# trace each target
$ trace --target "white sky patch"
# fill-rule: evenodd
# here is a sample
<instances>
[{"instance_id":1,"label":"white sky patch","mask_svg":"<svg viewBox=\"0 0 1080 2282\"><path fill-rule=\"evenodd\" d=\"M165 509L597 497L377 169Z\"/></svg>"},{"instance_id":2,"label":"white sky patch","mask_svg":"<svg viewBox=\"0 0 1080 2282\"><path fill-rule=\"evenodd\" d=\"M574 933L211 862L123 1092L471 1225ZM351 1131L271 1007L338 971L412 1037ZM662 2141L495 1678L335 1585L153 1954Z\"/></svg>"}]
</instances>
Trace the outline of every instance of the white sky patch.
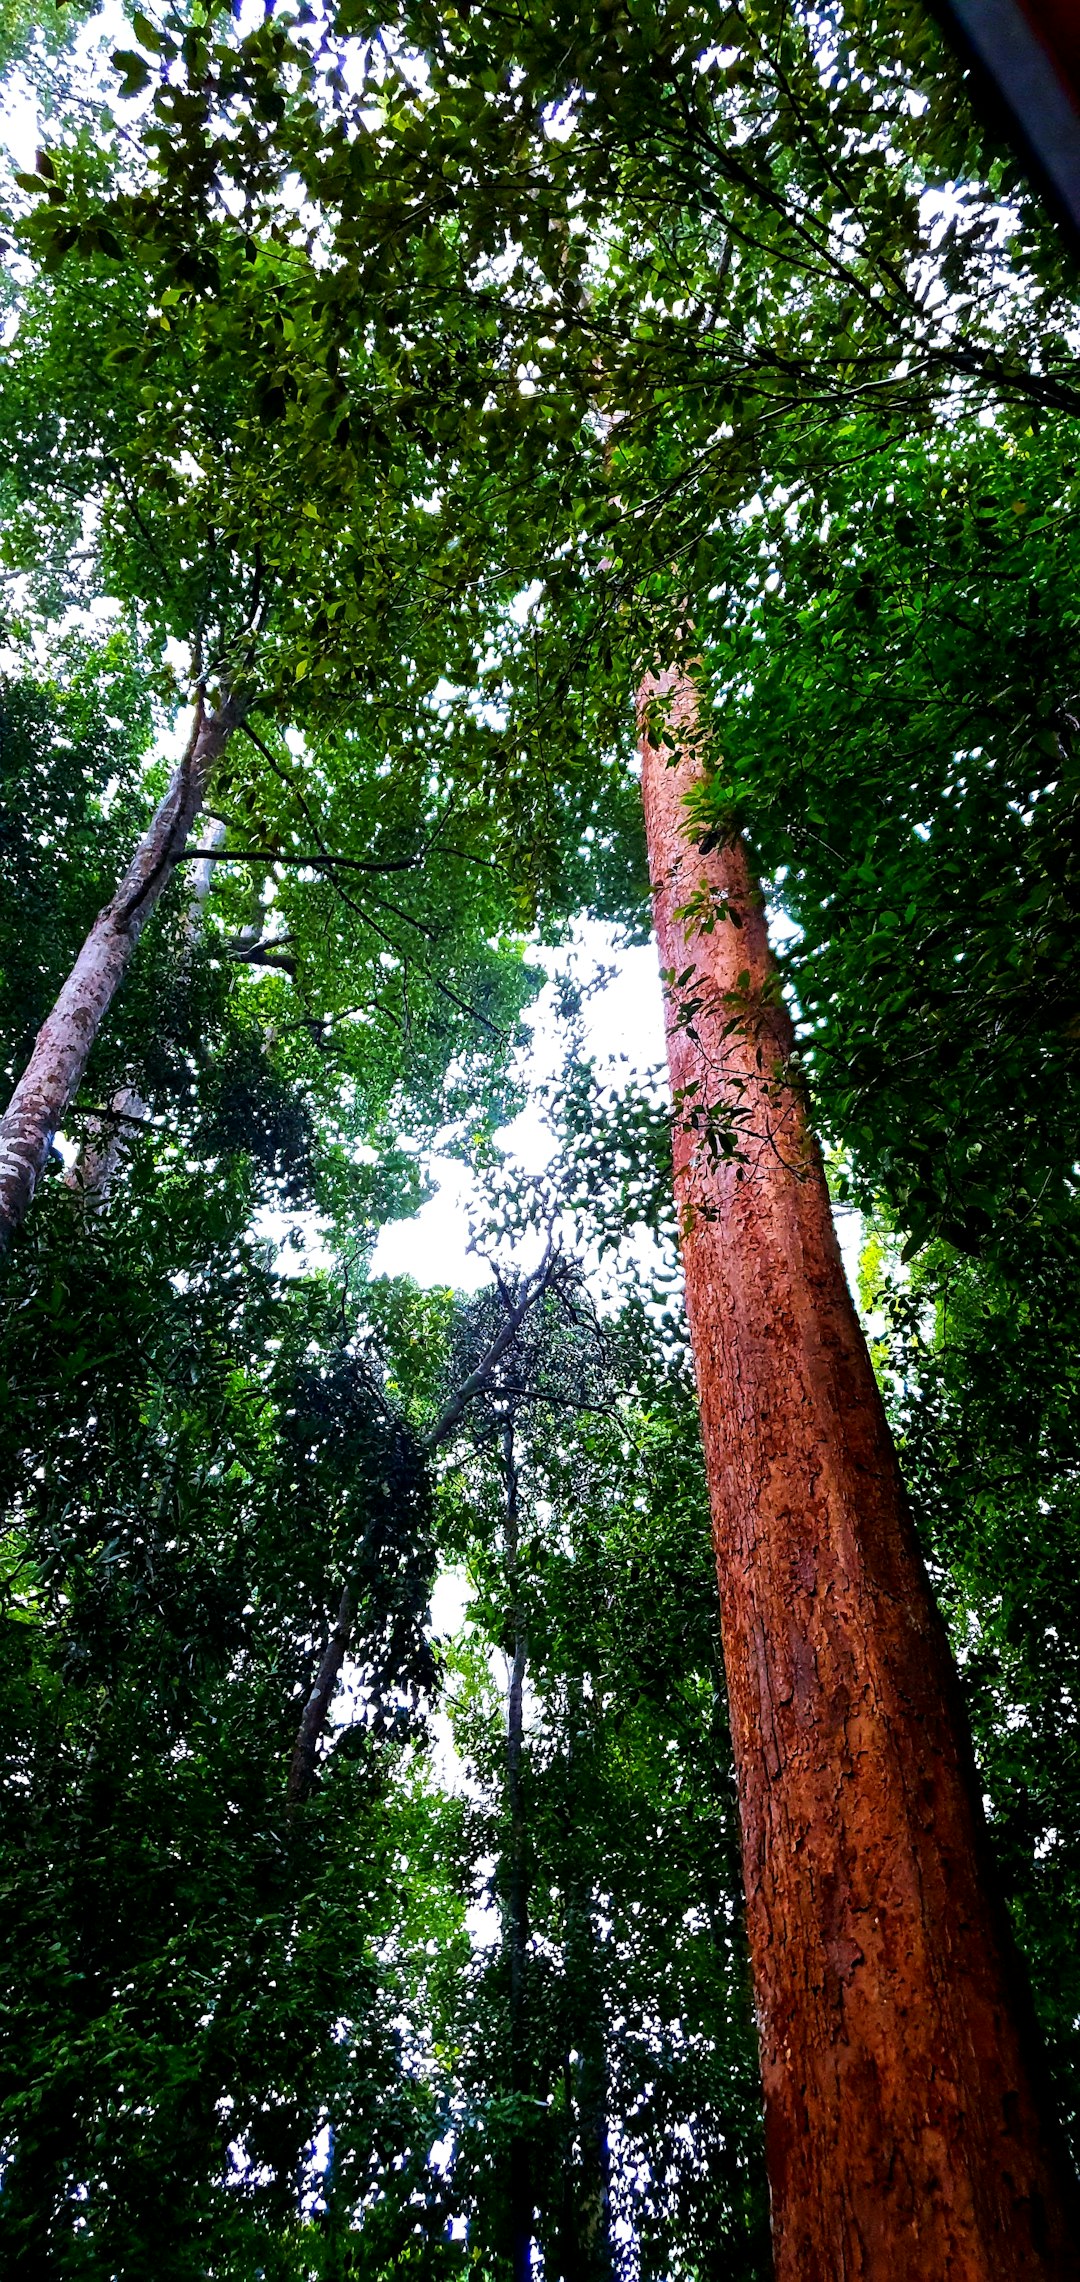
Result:
<instances>
[{"instance_id":1,"label":"white sky patch","mask_svg":"<svg viewBox=\"0 0 1080 2282\"><path fill-rule=\"evenodd\" d=\"M456 1635L463 1627L474 1593L464 1570L459 1568L448 1568L440 1573L433 1589L430 1608L431 1632L440 1637Z\"/></svg>"},{"instance_id":2,"label":"white sky patch","mask_svg":"<svg viewBox=\"0 0 1080 2282\"><path fill-rule=\"evenodd\" d=\"M3 100L0 104L0 142L19 171L30 172L34 170L36 152L41 139L41 122L37 97L21 70L17 69L7 77Z\"/></svg>"},{"instance_id":3,"label":"white sky patch","mask_svg":"<svg viewBox=\"0 0 1080 2282\"><path fill-rule=\"evenodd\" d=\"M584 1053L596 1059L603 1075L628 1080L652 1073L664 1055L663 1006L655 946L620 947L616 929L589 919L575 927L571 945L535 954L553 977L570 972L585 981L603 967L614 967L616 972L584 1009ZM452 1158L435 1158L429 1167L438 1192L412 1219L388 1223L380 1233L372 1264L372 1275L409 1275L424 1288L447 1286L473 1292L491 1280L487 1262L470 1249L470 1218L482 1212L484 1189L468 1169ZM531 1093L559 1077L565 1041L555 1014L555 990L550 983L526 1017L532 1039L518 1071ZM508 1179L540 1175L551 1160L555 1146L538 1101L533 1098L498 1138L511 1157ZM522 1265L531 1264L523 1249Z\"/></svg>"},{"instance_id":4,"label":"white sky patch","mask_svg":"<svg viewBox=\"0 0 1080 2282\"><path fill-rule=\"evenodd\" d=\"M520 626L525 623L531 610L544 593L544 585L541 580L535 579L514 598L510 606L510 615Z\"/></svg>"},{"instance_id":5,"label":"white sky patch","mask_svg":"<svg viewBox=\"0 0 1080 2282\"><path fill-rule=\"evenodd\" d=\"M477 1798L481 1795L477 1787L470 1784L465 1766L456 1746L451 1715L440 1697L429 1717L430 1745L428 1757L429 1771L440 1788L451 1795L472 1792ZM448 1640L459 1636L465 1627L474 1591L464 1570L458 1567L446 1567L436 1577L431 1594L428 1633L437 1640Z\"/></svg>"},{"instance_id":6,"label":"white sky patch","mask_svg":"<svg viewBox=\"0 0 1080 2282\"><path fill-rule=\"evenodd\" d=\"M470 1213L479 1203L478 1185L468 1169L452 1159L435 1157L429 1169L437 1185L436 1193L411 1219L388 1222L380 1232L371 1263L372 1276L410 1276L424 1288L445 1287L472 1293L491 1280L488 1264L469 1249Z\"/></svg>"}]
</instances>

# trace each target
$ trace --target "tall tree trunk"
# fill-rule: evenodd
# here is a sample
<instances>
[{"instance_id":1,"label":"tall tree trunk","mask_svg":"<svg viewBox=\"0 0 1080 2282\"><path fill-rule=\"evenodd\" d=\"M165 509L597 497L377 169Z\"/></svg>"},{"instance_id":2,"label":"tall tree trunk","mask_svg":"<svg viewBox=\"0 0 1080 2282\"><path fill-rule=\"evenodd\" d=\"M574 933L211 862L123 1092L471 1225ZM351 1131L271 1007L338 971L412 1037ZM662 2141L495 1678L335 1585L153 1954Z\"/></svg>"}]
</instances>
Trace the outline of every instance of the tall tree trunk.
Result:
<instances>
[{"instance_id":1,"label":"tall tree trunk","mask_svg":"<svg viewBox=\"0 0 1080 2282\"><path fill-rule=\"evenodd\" d=\"M642 741L643 794L659 949L668 980L668 1052L675 1103L675 1182L717 1556L764 2089L777 2282L1027 2282L1076 2274L1066 2168L1035 2094L1038 2062L1004 1913L994 1903L976 1782L952 1660L921 1562L878 1389L844 1276L819 1152L788 1069L793 1038L744 845L695 847L683 804L702 766L698 699L690 677L675 670L642 685L641 714L657 699L666 707L667 749ZM723 1155L723 1120L740 1136L737 1158Z\"/></svg>"},{"instance_id":2,"label":"tall tree trunk","mask_svg":"<svg viewBox=\"0 0 1080 2282\"><path fill-rule=\"evenodd\" d=\"M84 1141L76 1159L65 1176L66 1184L79 1196L87 1210L100 1211L107 1205L115 1179L128 1156L133 1135L149 1116L148 1106L133 1083L127 1083L114 1093L105 1113L87 1118ZM188 969L202 932L205 906L213 880L215 859L208 855L192 865L184 930L185 951L180 971ZM214 819L205 836L211 848L220 844L226 836L225 822Z\"/></svg>"},{"instance_id":3,"label":"tall tree trunk","mask_svg":"<svg viewBox=\"0 0 1080 2282\"><path fill-rule=\"evenodd\" d=\"M125 975L144 925L172 876L206 792L212 769L241 713L235 700L228 697L216 711L208 714L200 698L187 750L111 901L101 910L53 1007L39 1033L28 1066L16 1086L0 1125L0 1257L6 1251L28 1210L61 1119L77 1089L102 1022Z\"/></svg>"},{"instance_id":4,"label":"tall tree trunk","mask_svg":"<svg viewBox=\"0 0 1080 2282\"><path fill-rule=\"evenodd\" d=\"M611 2165L608 2126L609 2089L603 2008L595 1957L596 1935L590 1903L581 1901L575 1946L582 2001L575 2086L579 2151L576 2242L578 2282L612 2282L613 2268L611 2225Z\"/></svg>"},{"instance_id":5,"label":"tall tree trunk","mask_svg":"<svg viewBox=\"0 0 1080 2282\"><path fill-rule=\"evenodd\" d=\"M506 1493L506 1563L515 1638L509 1690L507 1733L507 1797L510 1831L507 1925L509 1957L511 2090L524 2096L530 2088L525 2017L525 1986L528 1934L528 1894L525 1820L522 1795L523 1695L527 1656L527 1642L520 1602L519 1547L519 1486L512 1419L507 1418L502 1427ZM515 2129L509 2149L509 2191L512 2282L530 2282L533 2210L529 2138Z\"/></svg>"},{"instance_id":6,"label":"tall tree trunk","mask_svg":"<svg viewBox=\"0 0 1080 2282\"><path fill-rule=\"evenodd\" d=\"M564 2220L565 2282L611 2282L614 2270L611 2227L611 2167L609 2133L609 2086L602 1976L598 1958L592 1882L576 1838L572 1803L565 1836L567 1897L565 1943L565 1966L571 1999L570 2020L576 2067L567 2058L565 2080L570 2136L576 2120L579 2155L576 2167L570 2160ZM575 1797L575 1742L585 1735L588 1714L581 1675L572 1675L569 1684L569 1725L567 1763L570 1802Z\"/></svg>"}]
</instances>

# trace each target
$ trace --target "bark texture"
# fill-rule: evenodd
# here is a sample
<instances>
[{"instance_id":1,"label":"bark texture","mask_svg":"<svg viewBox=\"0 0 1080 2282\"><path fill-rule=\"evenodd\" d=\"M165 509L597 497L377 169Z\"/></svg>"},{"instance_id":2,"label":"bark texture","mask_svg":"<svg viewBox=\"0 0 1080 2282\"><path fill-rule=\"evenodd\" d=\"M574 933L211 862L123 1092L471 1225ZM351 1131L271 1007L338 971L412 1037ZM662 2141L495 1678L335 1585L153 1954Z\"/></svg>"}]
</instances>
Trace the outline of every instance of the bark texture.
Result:
<instances>
[{"instance_id":1,"label":"bark texture","mask_svg":"<svg viewBox=\"0 0 1080 2282\"><path fill-rule=\"evenodd\" d=\"M793 1032L778 993L759 894L742 843L697 847L683 805L702 763L696 689L684 673L644 683L640 707L664 701L669 746L642 745L643 793L658 939L668 982L668 1051L675 1105L675 1181L717 1555L764 2089L777 2282L1030 2282L1077 2273L1068 2175L1037 2093L1037 2055L1004 1916L994 1899L973 1765L948 1644L920 1559L878 1390L843 1272L819 1153L787 1069ZM739 1138L736 1157L723 1155L724 1128Z\"/></svg>"},{"instance_id":2,"label":"bark texture","mask_svg":"<svg viewBox=\"0 0 1080 2282\"><path fill-rule=\"evenodd\" d=\"M132 1137L149 1116L149 1108L134 1084L126 1084L112 1096L106 1113L87 1118L85 1138L76 1161L64 1176L66 1184L81 1200L86 1210L97 1212L107 1205L117 1176L129 1154ZM192 866L184 934L187 965L201 936L205 904L213 881L214 859L209 855ZM215 845L224 840L226 826L215 819L207 836Z\"/></svg>"},{"instance_id":3,"label":"bark texture","mask_svg":"<svg viewBox=\"0 0 1080 2282\"><path fill-rule=\"evenodd\" d=\"M102 1022L124 978L144 926L172 876L206 792L212 769L240 713L230 698L216 711L208 714L200 700L189 745L171 783L110 902L100 912L59 995L36 1040L32 1055L0 1122L0 1256L6 1251L27 1213L61 1119L77 1089Z\"/></svg>"}]
</instances>

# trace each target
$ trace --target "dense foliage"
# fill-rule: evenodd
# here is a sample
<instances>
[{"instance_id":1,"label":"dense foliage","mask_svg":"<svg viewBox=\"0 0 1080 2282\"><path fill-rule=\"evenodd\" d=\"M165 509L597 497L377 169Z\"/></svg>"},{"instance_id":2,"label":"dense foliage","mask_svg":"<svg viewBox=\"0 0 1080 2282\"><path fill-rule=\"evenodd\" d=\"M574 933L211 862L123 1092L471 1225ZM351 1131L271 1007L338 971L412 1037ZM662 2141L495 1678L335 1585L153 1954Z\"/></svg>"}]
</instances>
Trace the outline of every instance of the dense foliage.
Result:
<instances>
[{"instance_id":1,"label":"dense foliage","mask_svg":"<svg viewBox=\"0 0 1080 2282\"><path fill-rule=\"evenodd\" d=\"M531 2260L565 2282L749 2282L768 2273L765 2194L722 1677L694 1399L672 1279L667 1123L652 1085L590 1064L579 1022L548 1104L562 1152L543 1183L515 1175L497 1140L528 1088L521 1019L543 980L538 955L587 914L641 938L648 890L637 803L632 693L643 662L686 656L713 711L701 833L745 828L778 909L802 1063L843 1197L871 1217L862 1295L935 1583L956 1641L999 1860L1070 2133L1080 2112L1077 1418L1078 422L1075 279L1046 219L972 111L960 69L914 0L524 9L346 5L138 10L116 54L79 11L0 10L0 61L42 100L42 154L9 181L0 511L6 645L0 700L0 1055L8 1087L165 782L195 684L244 699L198 828L105 1025L2 1290L0 2245L13 2271L68 2277L511 2276ZM434 1151L466 1158L487 1181L494 1278L471 1300L371 1274L378 1230L422 1200ZM329 1656L333 1683L309 1796L289 1798L289 1765ZM502 1345L547 1208L551 1266ZM432 1636L431 1588L457 1592L461 1621Z\"/></svg>"}]
</instances>

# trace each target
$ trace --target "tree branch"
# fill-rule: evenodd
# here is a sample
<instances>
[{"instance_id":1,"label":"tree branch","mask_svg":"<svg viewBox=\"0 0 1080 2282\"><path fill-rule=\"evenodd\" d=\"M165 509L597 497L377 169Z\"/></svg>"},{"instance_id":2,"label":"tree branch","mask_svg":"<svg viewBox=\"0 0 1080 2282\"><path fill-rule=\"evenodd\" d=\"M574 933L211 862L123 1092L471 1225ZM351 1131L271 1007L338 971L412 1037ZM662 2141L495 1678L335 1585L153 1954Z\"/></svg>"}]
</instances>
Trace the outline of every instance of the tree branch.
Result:
<instances>
[{"instance_id":1,"label":"tree branch","mask_svg":"<svg viewBox=\"0 0 1080 2282\"><path fill-rule=\"evenodd\" d=\"M500 1291L508 1311L495 1337L480 1362L453 1394L443 1411L423 1439L424 1448L431 1452L454 1431L472 1398L490 1387L492 1373L523 1324L531 1308L549 1286L561 1256L553 1239L548 1242L543 1259L534 1274L525 1280L516 1301L511 1304L500 1278Z\"/></svg>"},{"instance_id":2,"label":"tree branch","mask_svg":"<svg viewBox=\"0 0 1080 2282\"><path fill-rule=\"evenodd\" d=\"M347 1582L343 1589L336 1622L322 1659L302 1716L290 1769L287 1794L290 1807L303 1802L309 1797L314 1784L318 1745L350 1641L354 1610L351 1585Z\"/></svg>"},{"instance_id":3,"label":"tree branch","mask_svg":"<svg viewBox=\"0 0 1080 2282\"><path fill-rule=\"evenodd\" d=\"M217 862L274 863L313 870L332 871L337 869L377 874L399 872L415 869L421 859L414 857L382 861L375 861L336 856L329 853L288 853L275 849L238 850L215 848L188 848L184 853L184 859L205 859Z\"/></svg>"}]
</instances>

